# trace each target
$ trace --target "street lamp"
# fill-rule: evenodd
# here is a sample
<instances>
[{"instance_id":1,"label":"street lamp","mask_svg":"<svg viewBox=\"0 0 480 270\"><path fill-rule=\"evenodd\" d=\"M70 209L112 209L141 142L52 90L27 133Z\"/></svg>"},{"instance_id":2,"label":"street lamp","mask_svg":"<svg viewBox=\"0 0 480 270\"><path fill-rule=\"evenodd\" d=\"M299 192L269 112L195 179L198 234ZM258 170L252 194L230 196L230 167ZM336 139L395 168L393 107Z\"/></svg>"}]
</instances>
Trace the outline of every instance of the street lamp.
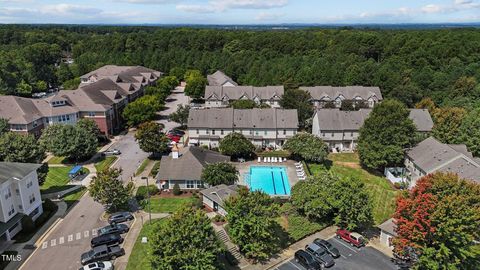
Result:
<instances>
[{"instance_id":1,"label":"street lamp","mask_svg":"<svg viewBox=\"0 0 480 270\"><path fill-rule=\"evenodd\" d=\"M140 179L145 180L146 180L147 188L146 187L147 191L148 207L149 219L149 223L151 223L151 212L150 203L151 205L150 201L149 188L148 177L143 177Z\"/></svg>"}]
</instances>

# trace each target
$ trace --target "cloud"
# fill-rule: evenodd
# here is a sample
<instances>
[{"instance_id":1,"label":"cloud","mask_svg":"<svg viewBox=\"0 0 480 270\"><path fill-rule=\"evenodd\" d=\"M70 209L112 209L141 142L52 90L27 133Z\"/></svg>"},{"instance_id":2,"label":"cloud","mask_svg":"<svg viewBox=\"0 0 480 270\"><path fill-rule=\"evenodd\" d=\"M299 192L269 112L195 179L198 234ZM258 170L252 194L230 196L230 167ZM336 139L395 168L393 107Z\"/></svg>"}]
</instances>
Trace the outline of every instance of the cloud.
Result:
<instances>
[{"instance_id":1,"label":"cloud","mask_svg":"<svg viewBox=\"0 0 480 270\"><path fill-rule=\"evenodd\" d=\"M210 0L207 4L203 5L195 4L181 4L176 6L177 10L196 13L206 13L223 12L227 10L234 9L269 9L283 7L288 4L288 0Z\"/></svg>"},{"instance_id":2,"label":"cloud","mask_svg":"<svg viewBox=\"0 0 480 270\"><path fill-rule=\"evenodd\" d=\"M443 5L429 4L422 7L421 10L424 13L430 14L449 13L453 13L466 10L476 9L480 8L480 3L477 2L473 0L454 0L451 4L447 5Z\"/></svg>"},{"instance_id":3,"label":"cloud","mask_svg":"<svg viewBox=\"0 0 480 270\"><path fill-rule=\"evenodd\" d=\"M95 7L77 5L71 4L58 4L56 5L48 5L41 7L39 11L42 13L47 14L59 15L78 14L85 14L90 15L99 14L103 11L101 9L93 8Z\"/></svg>"},{"instance_id":4,"label":"cloud","mask_svg":"<svg viewBox=\"0 0 480 270\"><path fill-rule=\"evenodd\" d=\"M439 13L444 12L445 8L441 6L434 4L430 4L425 6L424 6L420 9L425 13Z\"/></svg>"},{"instance_id":5,"label":"cloud","mask_svg":"<svg viewBox=\"0 0 480 270\"><path fill-rule=\"evenodd\" d=\"M116 0L116 2L128 3L133 4L145 4L160 5L174 3L178 2L178 0Z\"/></svg>"},{"instance_id":6,"label":"cloud","mask_svg":"<svg viewBox=\"0 0 480 270\"><path fill-rule=\"evenodd\" d=\"M283 13L278 13L260 12L255 18L255 20L260 21L270 21L277 20L280 18L285 16L285 14Z\"/></svg>"}]
</instances>

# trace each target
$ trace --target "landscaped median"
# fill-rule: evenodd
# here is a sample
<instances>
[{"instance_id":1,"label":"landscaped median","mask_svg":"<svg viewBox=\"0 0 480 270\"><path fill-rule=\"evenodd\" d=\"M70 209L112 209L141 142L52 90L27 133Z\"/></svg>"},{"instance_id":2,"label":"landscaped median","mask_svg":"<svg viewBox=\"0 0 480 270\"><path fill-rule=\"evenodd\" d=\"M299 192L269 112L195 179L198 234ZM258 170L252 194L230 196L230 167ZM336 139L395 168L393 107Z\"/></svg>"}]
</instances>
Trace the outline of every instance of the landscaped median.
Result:
<instances>
[{"instance_id":1,"label":"landscaped median","mask_svg":"<svg viewBox=\"0 0 480 270\"><path fill-rule=\"evenodd\" d=\"M102 157L102 159L96 163L95 162L95 167L97 171L97 172L102 171L106 168L108 168L119 158L115 156L109 156L107 157Z\"/></svg>"}]
</instances>

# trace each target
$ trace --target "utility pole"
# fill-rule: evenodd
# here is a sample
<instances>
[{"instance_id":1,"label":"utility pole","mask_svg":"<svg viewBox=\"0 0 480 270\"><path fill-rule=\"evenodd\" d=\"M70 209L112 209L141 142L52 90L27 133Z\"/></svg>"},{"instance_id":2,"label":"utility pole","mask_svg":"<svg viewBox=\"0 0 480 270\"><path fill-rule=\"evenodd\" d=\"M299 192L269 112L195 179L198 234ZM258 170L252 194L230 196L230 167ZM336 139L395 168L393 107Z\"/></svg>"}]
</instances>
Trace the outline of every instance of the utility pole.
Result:
<instances>
[{"instance_id":1,"label":"utility pole","mask_svg":"<svg viewBox=\"0 0 480 270\"><path fill-rule=\"evenodd\" d=\"M147 191L148 207L149 219L149 223L151 223L151 211L150 204L151 206L150 199L149 188L148 177L143 177L141 178L146 180L147 187Z\"/></svg>"}]
</instances>

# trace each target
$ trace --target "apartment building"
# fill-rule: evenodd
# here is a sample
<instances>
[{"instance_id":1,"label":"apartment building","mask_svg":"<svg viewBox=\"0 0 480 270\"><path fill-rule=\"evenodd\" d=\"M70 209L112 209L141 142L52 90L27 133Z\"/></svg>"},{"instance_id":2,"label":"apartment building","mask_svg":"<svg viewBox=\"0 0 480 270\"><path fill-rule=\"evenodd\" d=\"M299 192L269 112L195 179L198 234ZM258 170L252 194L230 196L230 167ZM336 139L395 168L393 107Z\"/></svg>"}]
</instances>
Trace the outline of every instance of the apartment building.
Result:
<instances>
[{"instance_id":1,"label":"apartment building","mask_svg":"<svg viewBox=\"0 0 480 270\"><path fill-rule=\"evenodd\" d=\"M329 103L333 104L336 108L340 108L344 100L350 100L358 103L361 102L367 104L369 108L373 108L375 104L380 103L383 99L380 88L378 87L350 86L339 87L327 86L319 86L309 87L303 86L299 88L310 93L312 98L312 102L315 108L323 108Z\"/></svg>"},{"instance_id":2,"label":"apartment building","mask_svg":"<svg viewBox=\"0 0 480 270\"><path fill-rule=\"evenodd\" d=\"M213 86L229 86L233 87L234 86L238 86L238 85L232 78L228 76L223 72L219 70L218 69L215 73L208 75L207 76L208 85Z\"/></svg>"},{"instance_id":3,"label":"apartment building","mask_svg":"<svg viewBox=\"0 0 480 270\"><path fill-rule=\"evenodd\" d=\"M338 109L318 109L314 114L312 126L312 134L316 135L326 142L331 150L335 152L350 152L356 150L360 128L362 127L365 120L372 110L370 109L361 109L358 111L342 111ZM414 123L419 133L427 133L431 131L433 127L433 122L428 110L422 109L411 109L410 112L409 117Z\"/></svg>"},{"instance_id":4,"label":"apartment building","mask_svg":"<svg viewBox=\"0 0 480 270\"><path fill-rule=\"evenodd\" d=\"M148 68L135 66L113 66L109 65L89 73L81 77L81 84L77 90L62 90L52 96L40 99L25 98L14 96L0 96L0 118L8 119L12 131L31 134L39 136L44 127L54 124L75 124L80 118L88 118L94 120L102 132L109 135L122 128L122 119L121 114L125 106L130 102L143 95L143 90L145 86L153 84L157 79L161 77L162 73Z\"/></svg>"},{"instance_id":5,"label":"apartment building","mask_svg":"<svg viewBox=\"0 0 480 270\"><path fill-rule=\"evenodd\" d=\"M24 215L28 215L35 221L43 212L42 203L37 175L37 169L42 165L38 164L0 162L0 241L9 241L22 229L21 224L21 220Z\"/></svg>"},{"instance_id":6,"label":"apartment building","mask_svg":"<svg viewBox=\"0 0 480 270\"><path fill-rule=\"evenodd\" d=\"M205 107L211 108L220 107L227 107L232 102L238 100L251 100L258 104L266 104L273 108L277 108L280 107L280 100L284 93L284 86L268 86L264 87L244 86L212 86L206 86L204 98L205 100Z\"/></svg>"},{"instance_id":7,"label":"apartment building","mask_svg":"<svg viewBox=\"0 0 480 270\"><path fill-rule=\"evenodd\" d=\"M280 147L284 144L285 140L293 136L297 133L298 125L298 116L296 110L290 110L274 108L264 109L251 109L241 110L230 108L211 108L200 110L191 110L188 119L188 132L191 143L213 147L218 147L219 141L232 132L241 133L258 147L267 147L276 148Z\"/></svg>"}]
</instances>

